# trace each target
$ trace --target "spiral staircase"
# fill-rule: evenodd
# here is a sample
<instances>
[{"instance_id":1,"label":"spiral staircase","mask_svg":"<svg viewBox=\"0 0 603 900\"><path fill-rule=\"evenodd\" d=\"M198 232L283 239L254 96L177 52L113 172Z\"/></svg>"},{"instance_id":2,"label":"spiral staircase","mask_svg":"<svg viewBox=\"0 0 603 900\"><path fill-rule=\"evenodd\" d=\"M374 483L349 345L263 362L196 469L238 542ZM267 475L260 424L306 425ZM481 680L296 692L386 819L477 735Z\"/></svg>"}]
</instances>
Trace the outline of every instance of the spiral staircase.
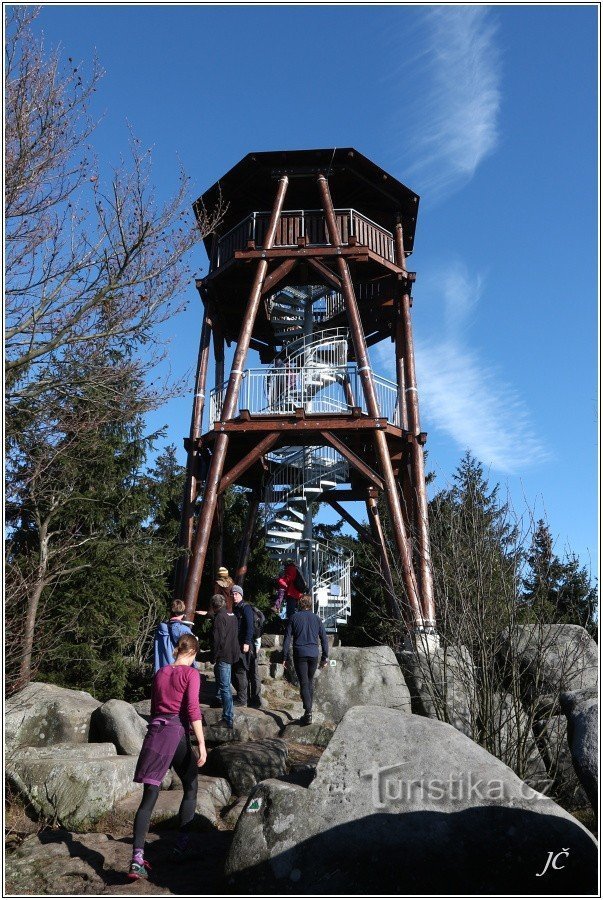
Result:
<instances>
[{"instance_id":1,"label":"spiral staircase","mask_svg":"<svg viewBox=\"0 0 603 900\"><path fill-rule=\"evenodd\" d=\"M332 448L321 446L283 447L268 456L270 471L264 494L268 553L275 559L293 558L311 587L315 610L331 633L346 622L351 612L351 569L354 556L333 542L314 540L312 533L312 503L323 493L349 482L348 462ZM341 328L322 328L323 323L341 310L341 298L332 292L310 286L306 288L287 288L269 299L267 309L277 342L282 348L275 361L267 390L267 412L285 413L301 406L307 411L338 412L347 410L345 384L347 377L348 331Z\"/></svg>"}]
</instances>

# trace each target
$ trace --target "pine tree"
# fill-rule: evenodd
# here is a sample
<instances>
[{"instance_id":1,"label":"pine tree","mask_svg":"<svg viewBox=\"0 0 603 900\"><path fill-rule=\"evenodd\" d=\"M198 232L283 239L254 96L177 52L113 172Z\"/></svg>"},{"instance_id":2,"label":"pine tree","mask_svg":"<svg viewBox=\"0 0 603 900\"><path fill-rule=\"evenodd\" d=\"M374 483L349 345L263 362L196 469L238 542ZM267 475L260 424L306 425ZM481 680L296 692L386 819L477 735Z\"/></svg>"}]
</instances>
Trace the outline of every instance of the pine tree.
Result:
<instances>
[{"instance_id":1,"label":"pine tree","mask_svg":"<svg viewBox=\"0 0 603 900\"><path fill-rule=\"evenodd\" d=\"M523 580L523 600L529 618L544 621L576 624L592 628L593 618L597 603L597 590L591 584L585 567L581 567L578 558L571 552L563 562L554 552L554 542L548 525L541 519L537 523L530 547L526 555L528 570Z\"/></svg>"}]
</instances>

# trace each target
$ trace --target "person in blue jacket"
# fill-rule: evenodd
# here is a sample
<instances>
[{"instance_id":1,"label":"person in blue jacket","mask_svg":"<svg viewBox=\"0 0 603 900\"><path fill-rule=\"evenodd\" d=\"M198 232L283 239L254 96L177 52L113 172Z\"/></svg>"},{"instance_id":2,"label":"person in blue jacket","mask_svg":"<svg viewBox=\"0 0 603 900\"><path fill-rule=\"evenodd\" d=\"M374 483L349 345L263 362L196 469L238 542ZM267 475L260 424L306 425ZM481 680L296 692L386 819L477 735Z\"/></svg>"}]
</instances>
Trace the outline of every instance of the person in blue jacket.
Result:
<instances>
[{"instance_id":1,"label":"person in blue jacket","mask_svg":"<svg viewBox=\"0 0 603 900\"><path fill-rule=\"evenodd\" d=\"M178 643L180 637L184 634L192 634L191 628L183 622L185 610L185 603L179 599L175 599L172 603L170 619L160 623L157 627L154 638L154 672L167 665L173 665L175 661L173 650Z\"/></svg>"},{"instance_id":2,"label":"person in blue jacket","mask_svg":"<svg viewBox=\"0 0 603 900\"><path fill-rule=\"evenodd\" d=\"M313 680L319 662L319 639L321 644L322 654L320 662L321 668L328 664L328 640L323 621L312 610L312 597L305 593L298 601L298 609L288 621L283 648L283 656L287 667L289 649L292 640L293 644L293 663L300 685L300 692L304 708L304 715L298 722L302 725L312 724Z\"/></svg>"}]
</instances>

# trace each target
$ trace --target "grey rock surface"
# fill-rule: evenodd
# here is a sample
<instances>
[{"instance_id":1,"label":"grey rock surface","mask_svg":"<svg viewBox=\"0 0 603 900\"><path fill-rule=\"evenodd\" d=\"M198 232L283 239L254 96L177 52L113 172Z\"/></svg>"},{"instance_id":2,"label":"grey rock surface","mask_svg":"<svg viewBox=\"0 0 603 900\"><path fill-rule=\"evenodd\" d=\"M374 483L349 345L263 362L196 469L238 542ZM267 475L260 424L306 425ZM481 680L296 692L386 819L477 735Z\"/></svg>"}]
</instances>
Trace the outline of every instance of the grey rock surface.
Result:
<instances>
[{"instance_id":1,"label":"grey rock surface","mask_svg":"<svg viewBox=\"0 0 603 900\"><path fill-rule=\"evenodd\" d=\"M391 648L384 646L362 648L348 647L333 647L330 653L330 660L333 664L317 671L314 689L314 711L330 722L339 723L347 711L354 706L365 705L383 706L411 712L410 694L394 652Z\"/></svg>"},{"instance_id":2,"label":"grey rock surface","mask_svg":"<svg viewBox=\"0 0 603 900\"><path fill-rule=\"evenodd\" d=\"M598 707L598 699L592 697L590 689L580 691L567 692L561 695L561 704L568 723L568 741L575 770L594 811L597 812L598 804L598 728L599 724Z\"/></svg>"},{"instance_id":3,"label":"grey rock surface","mask_svg":"<svg viewBox=\"0 0 603 900\"><path fill-rule=\"evenodd\" d=\"M541 756L528 718L522 706L520 699L509 694L498 694L493 692L490 699L491 703L490 715L492 748L492 753L535 789L544 792L548 784L547 770Z\"/></svg>"},{"instance_id":4,"label":"grey rock surface","mask_svg":"<svg viewBox=\"0 0 603 900\"><path fill-rule=\"evenodd\" d=\"M531 790L510 769L450 725L389 708L366 706L349 710L318 763L316 776L308 788L275 780L264 781L255 788L237 823L225 871L233 892L291 894L390 894L579 894L597 891L597 846L589 831L551 800ZM563 869L542 873L552 848L571 847Z\"/></svg>"},{"instance_id":5,"label":"grey rock surface","mask_svg":"<svg viewBox=\"0 0 603 900\"><path fill-rule=\"evenodd\" d=\"M160 823L168 827L178 828L178 814L183 795L182 787L176 789L160 792L152 812L150 822L152 827ZM217 811L211 797L207 791L199 790L198 794L194 820L190 830L203 829L207 827L216 827L218 819ZM133 820L140 801L140 796L130 796L119 802L116 806L117 810Z\"/></svg>"},{"instance_id":6,"label":"grey rock surface","mask_svg":"<svg viewBox=\"0 0 603 900\"><path fill-rule=\"evenodd\" d=\"M568 742L567 721L564 715L557 715L534 723L534 732L538 747L549 777L551 781L550 789L545 792L552 796L566 809L571 811L588 807L589 801L580 783L574 767Z\"/></svg>"},{"instance_id":7,"label":"grey rock surface","mask_svg":"<svg viewBox=\"0 0 603 900\"><path fill-rule=\"evenodd\" d=\"M9 698L5 708L5 739L8 749L20 746L41 747L59 743L88 742L89 736L91 715L101 704L87 692L71 690L42 682L31 682L21 691Z\"/></svg>"},{"instance_id":8,"label":"grey rock surface","mask_svg":"<svg viewBox=\"0 0 603 900\"><path fill-rule=\"evenodd\" d=\"M512 635L506 630L502 635L501 664L509 671L513 670L519 673L524 700L524 706L534 711L534 719L541 719L560 712L559 697L561 693L578 690L586 690L596 694L598 685L598 646L581 626L562 624L519 626Z\"/></svg>"},{"instance_id":9,"label":"grey rock surface","mask_svg":"<svg viewBox=\"0 0 603 900\"><path fill-rule=\"evenodd\" d=\"M110 741L116 746L118 753L126 755L137 755L140 751L144 739L147 732L147 723L139 714L133 706L125 701L117 699L110 699L95 710L91 718L91 735L97 740Z\"/></svg>"},{"instance_id":10,"label":"grey rock surface","mask_svg":"<svg viewBox=\"0 0 603 900\"><path fill-rule=\"evenodd\" d=\"M261 740L278 736L283 726L280 717L268 710L243 707L235 707L234 726L232 730L219 724L222 717L222 708L203 708L204 732L205 740L210 743L223 743L234 741L240 742Z\"/></svg>"},{"instance_id":11,"label":"grey rock surface","mask_svg":"<svg viewBox=\"0 0 603 900\"><path fill-rule=\"evenodd\" d=\"M470 655L466 647L423 647L419 644L412 650L407 650L397 654L406 682L409 688L413 713L448 722L471 738L475 705L475 668Z\"/></svg>"},{"instance_id":12,"label":"grey rock surface","mask_svg":"<svg viewBox=\"0 0 603 900\"><path fill-rule=\"evenodd\" d=\"M277 778L285 773L288 753L287 745L279 738L252 742L226 744L217 747L211 751L206 767L210 773L224 777L229 781L236 795L248 794L258 782L271 778Z\"/></svg>"},{"instance_id":13,"label":"grey rock surface","mask_svg":"<svg viewBox=\"0 0 603 900\"><path fill-rule=\"evenodd\" d=\"M322 722L314 722L310 725L304 726L294 722L286 726L282 734L283 739L301 744L310 745L323 748L327 746L335 731L335 727L332 723Z\"/></svg>"},{"instance_id":14,"label":"grey rock surface","mask_svg":"<svg viewBox=\"0 0 603 900\"><path fill-rule=\"evenodd\" d=\"M72 829L84 830L113 808L118 801L130 794L140 795L142 787L132 781L138 757L131 756L109 755L105 745L90 745L82 748L82 754L66 753L64 748L59 746L54 755L48 752L38 754L36 748L30 748L32 753L17 752L7 761L6 774L9 780L40 817ZM89 748L93 748L97 755L93 756Z\"/></svg>"}]
</instances>

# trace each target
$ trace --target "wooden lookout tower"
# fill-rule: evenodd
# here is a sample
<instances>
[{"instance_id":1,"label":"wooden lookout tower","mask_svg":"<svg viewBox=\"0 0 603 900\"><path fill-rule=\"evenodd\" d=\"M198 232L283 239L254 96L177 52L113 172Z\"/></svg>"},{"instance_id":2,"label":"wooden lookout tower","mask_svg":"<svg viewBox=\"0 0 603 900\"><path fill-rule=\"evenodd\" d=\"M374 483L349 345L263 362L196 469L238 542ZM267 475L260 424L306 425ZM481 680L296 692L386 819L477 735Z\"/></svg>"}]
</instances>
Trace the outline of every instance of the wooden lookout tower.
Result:
<instances>
[{"instance_id":1,"label":"wooden lookout tower","mask_svg":"<svg viewBox=\"0 0 603 900\"><path fill-rule=\"evenodd\" d=\"M250 514L234 580L243 581L255 516L263 503L268 545L273 556L293 556L307 568L323 617L344 622L345 563L313 541L310 509L326 502L378 547L391 612L411 631L432 631L435 621L423 456L426 435L421 432L410 311L414 275L405 264L413 248L419 197L355 149L332 149L250 153L195 202L195 210L212 209L221 200L227 208L218 232L205 239L210 265L208 275L197 283L204 309L188 457L180 544L191 551L181 566L178 585L186 604L186 617L192 620L210 540L219 548L223 514L221 498L225 489L235 484L251 490ZM394 596L390 562L376 503L383 493L392 523L396 569L401 571L406 597ZM372 370L368 347L389 338L397 381L389 381ZM209 429L201 435L211 335L216 369L215 388L209 399ZM366 503L370 528L367 532L344 505L354 500ZM224 374L224 344L236 345L229 375ZM250 348L259 354L260 366L247 368ZM219 549L210 564L221 565Z\"/></svg>"}]
</instances>

